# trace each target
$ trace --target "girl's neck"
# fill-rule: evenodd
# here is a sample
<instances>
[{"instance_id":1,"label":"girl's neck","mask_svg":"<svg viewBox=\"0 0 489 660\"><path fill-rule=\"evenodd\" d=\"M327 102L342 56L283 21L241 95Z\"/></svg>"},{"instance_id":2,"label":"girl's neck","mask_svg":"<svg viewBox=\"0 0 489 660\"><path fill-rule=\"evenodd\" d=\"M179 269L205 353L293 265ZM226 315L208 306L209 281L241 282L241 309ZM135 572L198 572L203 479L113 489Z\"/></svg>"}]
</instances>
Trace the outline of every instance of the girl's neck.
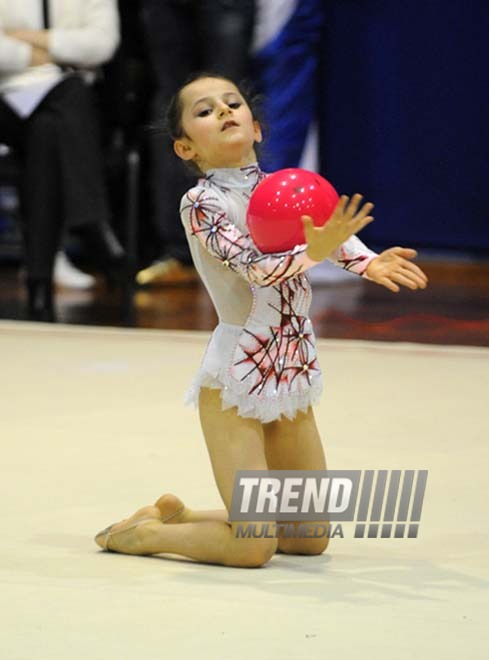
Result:
<instances>
[{"instance_id":1,"label":"girl's neck","mask_svg":"<svg viewBox=\"0 0 489 660\"><path fill-rule=\"evenodd\" d=\"M225 164L218 166L212 167L208 167L203 173L204 177L208 173L213 172L217 170L244 170L248 168L254 168L257 164L256 158L255 160L238 165L234 164Z\"/></svg>"},{"instance_id":2,"label":"girl's neck","mask_svg":"<svg viewBox=\"0 0 489 660\"><path fill-rule=\"evenodd\" d=\"M225 167L209 169L201 176L201 179L206 180L218 186L222 186L225 190L236 189L240 189L249 193L256 185L263 175L259 165L257 161L240 167Z\"/></svg>"},{"instance_id":3,"label":"girl's neck","mask_svg":"<svg viewBox=\"0 0 489 660\"><path fill-rule=\"evenodd\" d=\"M223 169L236 169L245 167L256 164L257 159L254 149L244 157L235 160L230 158L226 159L218 160L199 165L200 169L205 174L208 170Z\"/></svg>"}]
</instances>

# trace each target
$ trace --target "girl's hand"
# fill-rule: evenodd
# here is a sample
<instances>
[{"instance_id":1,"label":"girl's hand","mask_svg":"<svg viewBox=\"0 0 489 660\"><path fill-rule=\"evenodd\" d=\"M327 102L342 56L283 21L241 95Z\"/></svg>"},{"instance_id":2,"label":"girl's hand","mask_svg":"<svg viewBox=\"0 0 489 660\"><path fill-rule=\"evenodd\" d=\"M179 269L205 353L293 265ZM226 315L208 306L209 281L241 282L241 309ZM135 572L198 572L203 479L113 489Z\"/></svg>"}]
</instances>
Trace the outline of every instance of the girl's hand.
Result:
<instances>
[{"instance_id":1,"label":"girl's hand","mask_svg":"<svg viewBox=\"0 0 489 660\"><path fill-rule=\"evenodd\" d=\"M417 255L416 250L407 248L397 247L393 247L384 251L370 262L366 270L366 274L368 278L396 293L400 291L398 284L402 285L414 290L420 288L424 289L427 285L428 279L424 272L416 265L407 260L412 259Z\"/></svg>"},{"instance_id":2,"label":"girl's hand","mask_svg":"<svg viewBox=\"0 0 489 660\"><path fill-rule=\"evenodd\" d=\"M319 262L325 259L344 242L375 219L368 215L374 206L371 202L365 204L359 209L362 198L361 194L356 194L350 199L347 195L342 195L330 219L321 227L315 227L310 216L301 216L303 224L306 242L308 246L306 252L308 257L313 260Z\"/></svg>"}]
</instances>

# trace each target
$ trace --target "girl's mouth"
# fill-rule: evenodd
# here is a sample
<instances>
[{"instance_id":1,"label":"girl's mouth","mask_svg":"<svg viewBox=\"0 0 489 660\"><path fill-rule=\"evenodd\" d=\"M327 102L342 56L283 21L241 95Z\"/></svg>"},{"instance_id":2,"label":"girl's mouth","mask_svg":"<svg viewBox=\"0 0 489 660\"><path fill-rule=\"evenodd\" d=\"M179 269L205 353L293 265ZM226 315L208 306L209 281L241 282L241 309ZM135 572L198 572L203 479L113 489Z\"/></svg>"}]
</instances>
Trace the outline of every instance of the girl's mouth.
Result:
<instances>
[{"instance_id":1,"label":"girl's mouth","mask_svg":"<svg viewBox=\"0 0 489 660\"><path fill-rule=\"evenodd\" d=\"M221 132L231 127L237 127L238 125L235 121L231 120L225 122L221 130Z\"/></svg>"}]
</instances>

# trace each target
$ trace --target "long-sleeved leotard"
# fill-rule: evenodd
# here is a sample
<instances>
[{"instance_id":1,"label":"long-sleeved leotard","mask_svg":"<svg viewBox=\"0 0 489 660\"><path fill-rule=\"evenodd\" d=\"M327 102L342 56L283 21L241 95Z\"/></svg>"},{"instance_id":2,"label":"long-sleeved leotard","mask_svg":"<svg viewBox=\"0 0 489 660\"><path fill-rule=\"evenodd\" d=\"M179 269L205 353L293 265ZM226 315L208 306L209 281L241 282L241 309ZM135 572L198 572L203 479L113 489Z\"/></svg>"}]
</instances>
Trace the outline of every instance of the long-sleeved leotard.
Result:
<instances>
[{"instance_id":1,"label":"long-sleeved leotard","mask_svg":"<svg viewBox=\"0 0 489 660\"><path fill-rule=\"evenodd\" d=\"M260 418L263 422L278 418L282 414L292 418L298 409L304 410L318 399L322 388L321 371L317 360L314 332L308 315L311 299L311 289L305 270L317 264L306 255L306 244L296 246L291 250L275 254L262 254L254 245L247 230L245 220L247 204L255 187L264 176L257 165L248 167L212 170L182 198L181 214L195 265L215 305L220 321L210 341L201 369L187 398L196 403L200 386L220 387L224 407L237 406L240 415ZM356 237L351 237L329 259L347 270L362 274L375 254Z\"/></svg>"},{"instance_id":2,"label":"long-sleeved leotard","mask_svg":"<svg viewBox=\"0 0 489 660\"><path fill-rule=\"evenodd\" d=\"M260 254L250 239L249 235L243 234L229 218L220 201L208 189L199 187L188 191L186 198L186 204L182 204L182 213L187 216L190 224L192 235L198 237L204 247L225 266L237 273L249 282L261 286L272 286L297 275L318 263L307 257L305 244L296 246L291 250L277 254Z\"/></svg>"}]
</instances>

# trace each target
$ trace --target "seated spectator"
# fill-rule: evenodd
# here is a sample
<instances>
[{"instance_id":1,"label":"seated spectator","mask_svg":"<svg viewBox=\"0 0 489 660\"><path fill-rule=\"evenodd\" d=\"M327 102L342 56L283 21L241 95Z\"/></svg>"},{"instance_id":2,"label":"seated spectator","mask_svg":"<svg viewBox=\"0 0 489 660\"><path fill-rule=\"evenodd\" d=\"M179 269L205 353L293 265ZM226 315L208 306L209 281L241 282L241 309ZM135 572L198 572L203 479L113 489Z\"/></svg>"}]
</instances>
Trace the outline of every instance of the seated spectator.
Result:
<instances>
[{"instance_id":1,"label":"seated spectator","mask_svg":"<svg viewBox=\"0 0 489 660\"><path fill-rule=\"evenodd\" d=\"M25 242L28 297L28 312L30 320L55 321L53 302L53 266L64 228L80 234L93 254L101 260L108 271L119 270L124 262L124 252L110 226L110 211L105 187L99 131L99 123L89 84L95 80L97 67L110 59L119 43L119 18L115 0L25 0L18 3L0 1L0 141L18 149L22 158L21 207Z\"/></svg>"}]
</instances>

